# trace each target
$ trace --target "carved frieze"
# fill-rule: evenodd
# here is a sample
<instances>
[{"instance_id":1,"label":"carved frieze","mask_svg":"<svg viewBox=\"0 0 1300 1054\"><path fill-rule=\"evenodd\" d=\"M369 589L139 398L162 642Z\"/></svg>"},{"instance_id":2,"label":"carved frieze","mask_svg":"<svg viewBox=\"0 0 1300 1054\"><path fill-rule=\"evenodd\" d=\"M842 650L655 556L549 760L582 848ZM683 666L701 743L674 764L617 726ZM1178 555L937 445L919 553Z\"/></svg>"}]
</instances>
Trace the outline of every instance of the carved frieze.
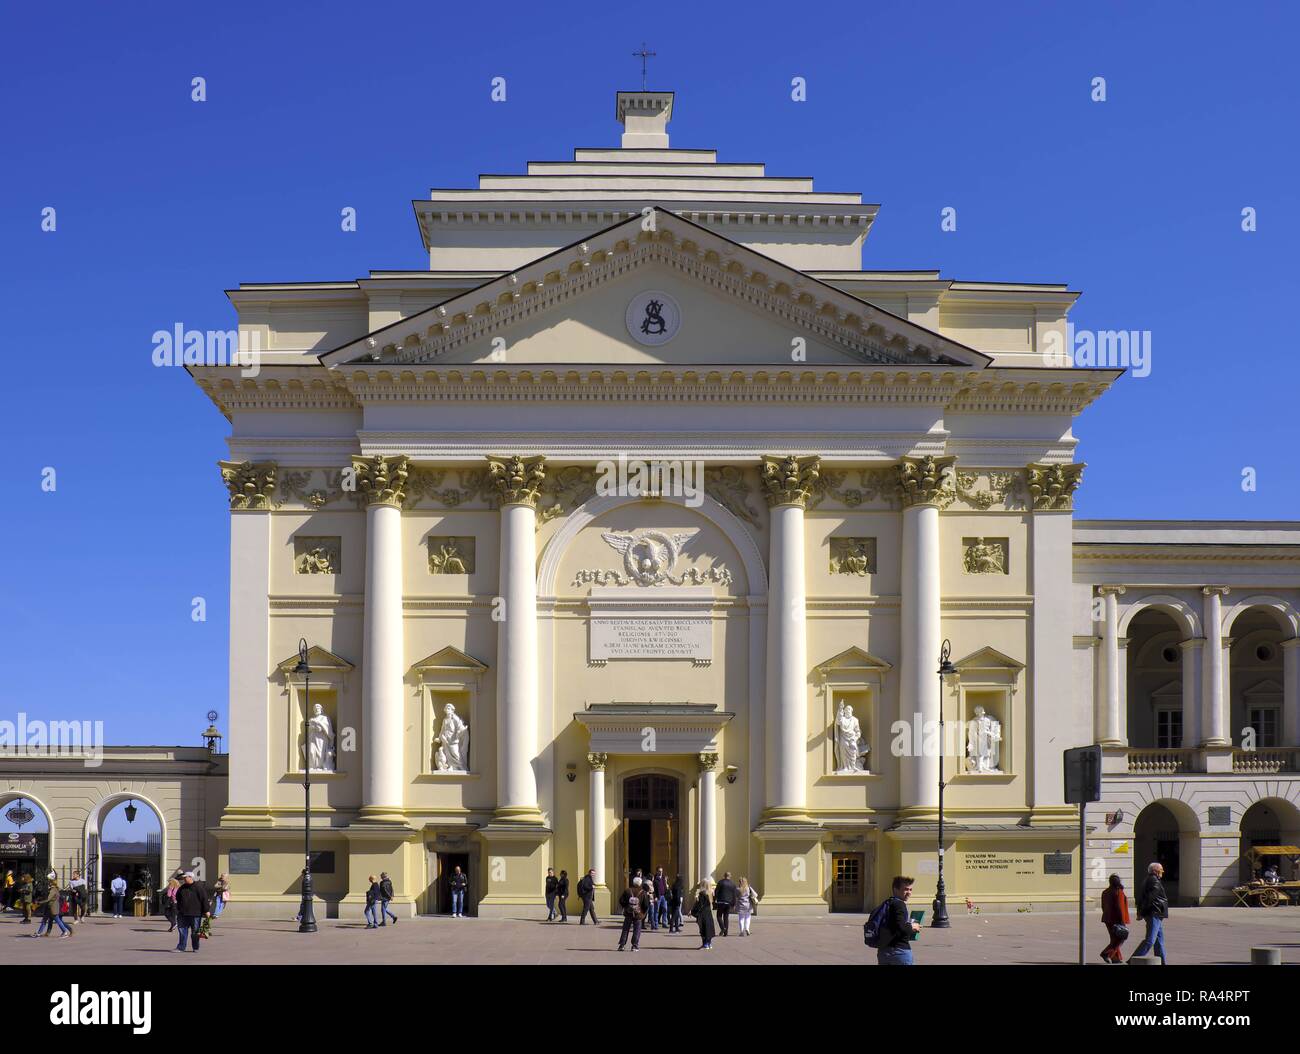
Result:
<instances>
[{"instance_id":1,"label":"carved frieze","mask_svg":"<svg viewBox=\"0 0 1300 1054\"><path fill-rule=\"evenodd\" d=\"M737 466L718 466L704 469L704 489L707 494L738 518L756 527L761 527L760 514L749 502L753 489L744 469Z\"/></svg>"},{"instance_id":2,"label":"carved frieze","mask_svg":"<svg viewBox=\"0 0 1300 1054\"><path fill-rule=\"evenodd\" d=\"M294 574L328 574L335 575L341 573L341 537L299 536L295 535L293 540L294 548Z\"/></svg>"},{"instance_id":3,"label":"carved frieze","mask_svg":"<svg viewBox=\"0 0 1300 1054\"><path fill-rule=\"evenodd\" d=\"M728 585L732 581L730 571L720 564L707 569L687 568L680 574L673 573L685 545L696 532L692 530L670 532L658 530L643 530L635 532L603 532L600 537L623 557L624 572L607 569L580 569L575 576L573 586L588 584L621 586L694 585L713 584Z\"/></svg>"},{"instance_id":4,"label":"carved frieze","mask_svg":"<svg viewBox=\"0 0 1300 1054\"><path fill-rule=\"evenodd\" d=\"M475 569L475 538L471 536L431 536L427 538L428 552L428 565L430 573L436 575L459 575L472 574Z\"/></svg>"},{"instance_id":5,"label":"carved frieze","mask_svg":"<svg viewBox=\"0 0 1300 1054\"><path fill-rule=\"evenodd\" d=\"M271 500L277 486L277 466L276 462L220 461L219 466L223 480L228 490L231 509L269 509L273 507Z\"/></svg>"},{"instance_id":6,"label":"carved frieze","mask_svg":"<svg viewBox=\"0 0 1300 1054\"><path fill-rule=\"evenodd\" d=\"M873 537L831 537L829 541L830 549L829 569L831 574L840 574L865 576L875 573L877 568L876 558L877 540Z\"/></svg>"}]
</instances>

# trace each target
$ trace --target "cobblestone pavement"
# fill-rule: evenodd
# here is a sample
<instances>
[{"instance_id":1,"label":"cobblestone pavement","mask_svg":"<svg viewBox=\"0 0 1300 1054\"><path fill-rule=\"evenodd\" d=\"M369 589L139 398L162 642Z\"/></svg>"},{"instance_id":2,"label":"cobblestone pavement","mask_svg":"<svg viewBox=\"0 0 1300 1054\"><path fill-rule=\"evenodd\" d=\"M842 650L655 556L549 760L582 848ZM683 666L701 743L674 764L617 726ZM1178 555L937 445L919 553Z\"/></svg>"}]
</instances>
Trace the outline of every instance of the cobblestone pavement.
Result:
<instances>
[{"instance_id":1,"label":"cobblestone pavement","mask_svg":"<svg viewBox=\"0 0 1300 1054\"><path fill-rule=\"evenodd\" d=\"M0 940L8 964L70 963L96 965L207 963L337 963L600 964L627 962L667 964L874 964L874 952L862 944L863 915L839 915L817 918L756 917L751 937L739 937L733 920L730 937L715 939L713 952L702 952L693 925L680 935L647 931L638 954L615 952L620 928L610 919L597 926L527 920L416 918L368 932L361 920L322 922L316 935L297 934L293 921L239 919L235 908L216 923L214 938L202 942L200 953L173 951L177 939L164 920L92 918L75 926L72 938L26 939L36 925L24 926L13 913L0 914ZM926 930L914 947L918 964L1051 964L1077 961L1077 916L1064 913L969 915L959 908L948 931ZM1174 908L1167 929L1170 964L1248 963L1252 945L1282 946L1284 963L1300 964L1300 909ZM1106 941L1098 912L1088 917L1086 962L1102 966L1097 954ZM1142 932L1138 923L1124 951L1130 954Z\"/></svg>"}]
</instances>

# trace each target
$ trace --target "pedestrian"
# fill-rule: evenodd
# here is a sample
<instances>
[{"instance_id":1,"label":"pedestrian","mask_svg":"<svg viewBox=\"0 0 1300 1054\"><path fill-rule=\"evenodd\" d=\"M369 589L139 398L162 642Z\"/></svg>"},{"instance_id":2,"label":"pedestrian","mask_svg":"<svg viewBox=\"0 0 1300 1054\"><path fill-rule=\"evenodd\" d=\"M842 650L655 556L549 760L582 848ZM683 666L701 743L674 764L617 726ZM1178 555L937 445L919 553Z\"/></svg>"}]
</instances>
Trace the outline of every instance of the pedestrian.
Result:
<instances>
[{"instance_id":1,"label":"pedestrian","mask_svg":"<svg viewBox=\"0 0 1300 1054\"><path fill-rule=\"evenodd\" d=\"M718 922L718 932L720 936L729 936L729 915L735 905L737 893L737 888L731 877L729 872L724 872L723 880L719 881L716 887L713 900Z\"/></svg>"},{"instance_id":2,"label":"pedestrian","mask_svg":"<svg viewBox=\"0 0 1300 1054\"><path fill-rule=\"evenodd\" d=\"M389 905L394 898L394 892L391 880L386 872L381 872L379 884L380 896L380 927L385 926L389 917L395 926L398 918L391 910Z\"/></svg>"},{"instance_id":3,"label":"pedestrian","mask_svg":"<svg viewBox=\"0 0 1300 1054\"><path fill-rule=\"evenodd\" d=\"M553 922L555 915L555 901L558 884L558 880L555 875L553 868L548 868L544 888L544 892L548 913L546 922Z\"/></svg>"},{"instance_id":4,"label":"pedestrian","mask_svg":"<svg viewBox=\"0 0 1300 1054\"><path fill-rule=\"evenodd\" d=\"M213 897L213 906L212 917L215 919L220 917L228 897L230 885L225 874L220 874L213 887L212 893Z\"/></svg>"},{"instance_id":5,"label":"pedestrian","mask_svg":"<svg viewBox=\"0 0 1300 1054\"><path fill-rule=\"evenodd\" d=\"M598 926L599 924L594 905L594 898L596 883L596 870L592 867L587 873L577 884L576 891L582 902L582 913L580 917L580 925L585 925L587 915L590 914L593 924Z\"/></svg>"},{"instance_id":6,"label":"pedestrian","mask_svg":"<svg viewBox=\"0 0 1300 1054\"><path fill-rule=\"evenodd\" d=\"M464 904L468 881L460 866L456 865L449 881L452 900L452 918L464 918Z\"/></svg>"},{"instance_id":7,"label":"pedestrian","mask_svg":"<svg viewBox=\"0 0 1300 1054\"><path fill-rule=\"evenodd\" d=\"M652 929L657 929L661 925L668 925L668 894L669 884L663 868L659 867L656 871L652 881L653 910L652 915Z\"/></svg>"},{"instance_id":8,"label":"pedestrian","mask_svg":"<svg viewBox=\"0 0 1300 1054\"><path fill-rule=\"evenodd\" d=\"M740 935L745 936L751 935L751 920L753 915L757 914L759 896L757 892L750 886L746 878L742 876L739 881L737 889L736 904Z\"/></svg>"},{"instance_id":9,"label":"pedestrian","mask_svg":"<svg viewBox=\"0 0 1300 1054\"><path fill-rule=\"evenodd\" d=\"M171 878L166 885L162 899L164 916L169 922L169 928L167 932L173 931L179 923L179 916L176 903L176 898L181 882L178 878Z\"/></svg>"},{"instance_id":10,"label":"pedestrian","mask_svg":"<svg viewBox=\"0 0 1300 1054\"><path fill-rule=\"evenodd\" d=\"M556 889L556 902L560 915L560 920L563 924L568 922L567 909L567 900L570 890L570 882L567 874L567 870L561 869Z\"/></svg>"},{"instance_id":11,"label":"pedestrian","mask_svg":"<svg viewBox=\"0 0 1300 1054\"><path fill-rule=\"evenodd\" d=\"M179 942L175 950L185 952L188 936L194 952L199 951L200 929L203 918L210 917L211 909L210 895L204 883L196 881L192 872L186 872L182 882L177 889L175 901L178 919Z\"/></svg>"},{"instance_id":12,"label":"pedestrian","mask_svg":"<svg viewBox=\"0 0 1300 1054\"><path fill-rule=\"evenodd\" d=\"M630 931L632 938L632 952L638 951L640 937L648 908L648 896L640 876L633 876L628 887L620 897L619 905L623 912L623 924L617 948L619 952L624 950Z\"/></svg>"},{"instance_id":13,"label":"pedestrian","mask_svg":"<svg viewBox=\"0 0 1300 1054\"><path fill-rule=\"evenodd\" d=\"M682 910L685 893L682 875L678 874L669 888L667 901L668 907L670 933L680 933L682 928Z\"/></svg>"},{"instance_id":14,"label":"pedestrian","mask_svg":"<svg viewBox=\"0 0 1300 1054\"><path fill-rule=\"evenodd\" d=\"M895 876L891 885L891 895L873 912L864 929L864 937L869 946L876 948L878 965L914 965L910 942L920 931L920 926L911 919L906 903L910 899L914 880L908 876Z\"/></svg>"},{"instance_id":15,"label":"pedestrian","mask_svg":"<svg viewBox=\"0 0 1300 1054\"><path fill-rule=\"evenodd\" d=\"M1162 965L1166 965L1166 953L1164 939L1164 921L1168 916L1168 896L1162 881L1164 866L1158 862L1149 864L1147 877L1136 898L1137 916L1146 922L1145 936L1130 958L1145 955L1153 949L1159 955Z\"/></svg>"},{"instance_id":16,"label":"pedestrian","mask_svg":"<svg viewBox=\"0 0 1300 1054\"><path fill-rule=\"evenodd\" d=\"M110 890L113 900L113 918L121 918L124 910L124 902L127 889L127 883L123 875L119 874L110 881Z\"/></svg>"},{"instance_id":17,"label":"pedestrian","mask_svg":"<svg viewBox=\"0 0 1300 1054\"><path fill-rule=\"evenodd\" d=\"M367 923L365 928L370 929L378 928L378 907L381 897L379 883L375 875L369 875L368 880L368 885L365 896L365 909L364 913Z\"/></svg>"},{"instance_id":18,"label":"pedestrian","mask_svg":"<svg viewBox=\"0 0 1300 1054\"><path fill-rule=\"evenodd\" d=\"M88 896L87 883L82 877L80 871L74 870L69 885L70 913L72 917L71 921L74 925L83 919L86 911L86 903Z\"/></svg>"},{"instance_id":19,"label":"pedestrian","mask_svg":"<svg viewBox=\"0 0 1300 1054\"><path fill-rule=\"evenodd\" d=\"M704 879L696 889L696 899L691 911L697 922L701 939L701 950L712 950L712 943L716 933L713 914L713 909L710 901L708 881Z\"/></svg>"},{"instance_id":20,"label":"pedestrian","mask_svg":"<svg viewBox=\"0 0 1300 1054\"><path fill-rule=\"evenodd\" d=\"M1102 960L1107 963L1122 963L1123 959L1120 948L1129 935L1128 925L1130 919L1127 899L1122 881L1119 875L1111 874L1108 887L1101 895L1102 919L1109 936L1109 943L1101 953Z\"/></svg>"},{"instance_id":21,"label":"pedestrian","mask_svg":"<svg viewBox=\"0 0 1300 1054\"><path fill-rule=\"evenodd\" d=\"M33 877L29 874L22 874L18 889L18 903L23 915L22 925L30 925L35 902Z\"/></svg>"},{"instance_id":22,"label":"pedestrian","mask_svg":"<svg viewBox=\"0 0 1300 1054\"><path fill-rule=\"evenodd\" d=\"M2 910L12 910L14 906L15 886L15 878L12 869L6 871L4 882L2 905Z\"/></svg>"},{"instance_id":23,"label":"pedestrian","mask_svg":"<svg viewBox=\"0 0 1300 1054\"><path fill-rule=\"evenodd\" d=\"M61 893L55 873L51 872L47 877L48 883L47 892L43 902L43 911L42 920L37 929L31 936L38 937L52 933L56 923L61 930L60 939L70 936L71 932L61 917Z\"/></svg>"}]
</instances>

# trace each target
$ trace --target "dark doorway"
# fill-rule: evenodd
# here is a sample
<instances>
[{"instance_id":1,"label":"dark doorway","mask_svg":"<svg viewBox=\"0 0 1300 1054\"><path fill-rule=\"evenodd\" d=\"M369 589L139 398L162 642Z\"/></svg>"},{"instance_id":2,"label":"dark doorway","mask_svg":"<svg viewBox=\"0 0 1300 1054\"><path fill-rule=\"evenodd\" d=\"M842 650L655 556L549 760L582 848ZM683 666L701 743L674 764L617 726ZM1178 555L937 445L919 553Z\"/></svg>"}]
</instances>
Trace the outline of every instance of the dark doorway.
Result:
<instances>
[{"instance_id":1,"label":"dark doorway","mask_svg":"<svg viewBox=\"0 0 1300 1054\"><path fill-rule=\"evenodd\" d=\"M865 884L864 879L864 854L858 853L832 854L832 874L831 907L832 912L860 913L864 911Z\"/></svg>"},{"instance_id":2,"label":"dark doorway","mask_svg":"<svg viewBox=\"0 0 1300 1054\"><path fill-rule=\"evenodd\" d=\"M445 853L439 852L437 856L438 866L438 877L436 887L436 898L435 913L440 914L450 914L452 910L452 900L450 886L450 879L458 865L464 875L469 876L469 853ZM476 904L473 895L473 883L472 878L466 890L464 913L469 916L476 916Z\"/></svg>"},{"instance_id":3,"label":"dark doorway","mask_svg":"<svg viewBox=\"0 0 1300 1054\"><path fill-rule=\"evenodd\" d=\"M680 838L679 785L677 778L657 775L644 775L627 779L624 784L623 801L623 880L639 868L644 876L652 876L657 868L662 868L670 883L678 872L680 861L679 842Z\"/></svg>"}]
</instances>

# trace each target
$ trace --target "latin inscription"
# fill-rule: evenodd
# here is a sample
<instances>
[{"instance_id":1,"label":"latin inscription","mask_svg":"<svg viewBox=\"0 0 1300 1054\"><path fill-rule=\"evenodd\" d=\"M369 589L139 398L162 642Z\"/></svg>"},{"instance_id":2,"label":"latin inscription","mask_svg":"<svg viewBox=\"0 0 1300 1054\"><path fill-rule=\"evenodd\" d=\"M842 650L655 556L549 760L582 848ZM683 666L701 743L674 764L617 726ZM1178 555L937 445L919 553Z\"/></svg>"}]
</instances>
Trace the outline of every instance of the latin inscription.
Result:
<instances>
[{"instance_id":1,"label":"latin inscription","mask_svg":"<svg viewBox=\"0 0 1300 1054\"><path fill-rule=\"evenodd\" d=\"M710 619L664 616L660 617L593 617L590 621L590 658L595 661L626 659L675 659L710 660L712 656L712 636Z\"/></svg>"}]
</instances>

